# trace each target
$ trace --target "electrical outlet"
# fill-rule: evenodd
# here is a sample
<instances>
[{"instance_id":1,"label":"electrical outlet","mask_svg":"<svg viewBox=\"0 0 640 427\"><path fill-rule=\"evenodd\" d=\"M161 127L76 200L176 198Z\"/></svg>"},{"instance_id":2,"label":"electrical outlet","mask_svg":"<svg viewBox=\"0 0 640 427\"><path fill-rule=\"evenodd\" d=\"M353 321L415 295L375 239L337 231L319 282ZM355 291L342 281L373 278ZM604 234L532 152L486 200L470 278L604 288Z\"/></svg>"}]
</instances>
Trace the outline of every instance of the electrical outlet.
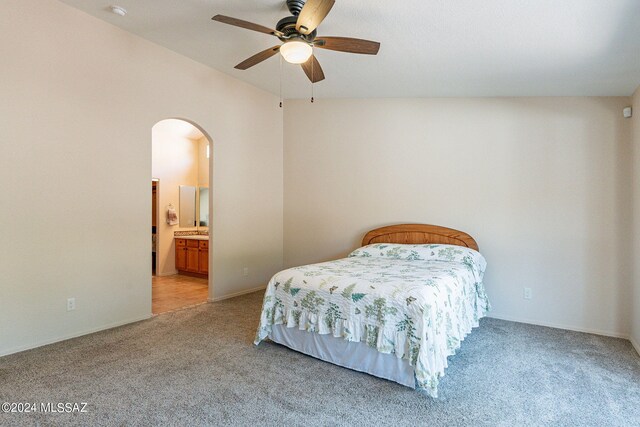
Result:
<instances>
[{"instance_id":1,"label":"electrical outlet","mask_svg":"<svg viewBox=\"0 0 640 427\"><path fill-rule=\"evenodd\" d=\"M76 309L76 303L75 298L68 298L67 301L67 311L72 311Z\"/></svg>"},{"instance_id":2,"label":"electrical outlet","mask_svg":"<svg viewBox=\"0 0 640 427\"><path fill-rule=\"evenodd\" d=\"M525 286L523 294L523 298L528 300L532 299L532 289Z\"/></svg>"},{"instance_id":3,"label":"electrical outlet","mask_svg":"<svg viewBox=\"0 0 640 427\"><path fill-rule=\"evenodd\" d=\"M244 267L242 271L244 277L247 277L249 274L249 269L248 267Z\"/></svg>"}]
</instances>

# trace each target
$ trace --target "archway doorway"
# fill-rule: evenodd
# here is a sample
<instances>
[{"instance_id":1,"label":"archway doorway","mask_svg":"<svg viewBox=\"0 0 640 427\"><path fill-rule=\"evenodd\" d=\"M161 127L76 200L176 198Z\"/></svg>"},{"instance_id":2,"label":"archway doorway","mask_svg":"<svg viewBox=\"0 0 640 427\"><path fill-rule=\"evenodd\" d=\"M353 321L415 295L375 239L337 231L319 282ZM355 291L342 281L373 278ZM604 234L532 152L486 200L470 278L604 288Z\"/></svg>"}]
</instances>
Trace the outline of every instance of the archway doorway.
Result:
<instances>
[{"instance_id":1,"label":"archway doorway","mask_svg":"<svg viewBox=\"0 0 640 427\"><path fill-rule=\"evenodd\" d=\"M211 181L212 141L205 131L194 123L181 119L166 119L155 124L152 129L152 204L151 208L152 224L152 311L154 315L173 311L200 304L208 301L210 280L209 258L211 234Z\"/></svg>"}]
</instances>

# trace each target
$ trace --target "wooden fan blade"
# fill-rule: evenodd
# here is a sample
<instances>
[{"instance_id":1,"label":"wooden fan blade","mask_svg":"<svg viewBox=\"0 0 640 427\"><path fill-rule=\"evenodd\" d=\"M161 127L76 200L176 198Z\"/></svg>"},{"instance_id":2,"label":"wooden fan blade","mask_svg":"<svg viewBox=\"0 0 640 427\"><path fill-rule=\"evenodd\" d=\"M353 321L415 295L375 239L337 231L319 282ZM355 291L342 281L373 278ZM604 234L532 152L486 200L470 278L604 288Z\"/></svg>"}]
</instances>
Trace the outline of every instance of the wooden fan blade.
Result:
<instances>
[{"instance_id":1,"label":"wooden fan blade","mask_svg":"<svg viewBox=\"0 0 640 427\"><path fill-rule=\"evenodd\" d=\"M278 36L282 35L282 33L272 29L257 24L242 20L226 16L220 15L215 15L212 20L224 23L230 25L239 27L263 33L271 35Z\"/></svg>"},{"instance_id":2,"label":"wooden fan blade","mask_svg":"<svg viewBox=\"0 0 640 427\"><path fill-rule=\"evenodd\" d=\"M302 67L307 76L312 83L316 83L325 79L325 76L321 67L316 57L313 54L305 63L301 64Z\"/></svg>"},{"instance_id":3,"label":"wooden fan blade","mask_svg":"<svg viewBox=\"0 0 640 427\"><path fill-rule=\"evenodd\" d=\"M329 13L335 2L335 0L308 0L300 12L296 24L296 30L302 34L309 34L316 29Z\"/></svg>"},{"instance_id":4,"label":"wooden fan blade","mask_svg":"<svg viewBox=\"0 0 640 427\"><path fill-rule=\"evenodd\" d=\"M240 63L233 68L241 70L245 70L269 58L279 52L280 46L274 46L274 47L264 50Z\"/></svg>"},{"instance_id":5,"label":"wooden fan blade","mask_svg":"<svg viewBox=\"0 0 640 427\"><path fill-rule=\"evenodd\" d=\"M345 37L320 37L314 42L314 46L319 48L351 53L375 55L378 53L380 47L380 43L372 41Z\"/></svg>"}]
</instances>

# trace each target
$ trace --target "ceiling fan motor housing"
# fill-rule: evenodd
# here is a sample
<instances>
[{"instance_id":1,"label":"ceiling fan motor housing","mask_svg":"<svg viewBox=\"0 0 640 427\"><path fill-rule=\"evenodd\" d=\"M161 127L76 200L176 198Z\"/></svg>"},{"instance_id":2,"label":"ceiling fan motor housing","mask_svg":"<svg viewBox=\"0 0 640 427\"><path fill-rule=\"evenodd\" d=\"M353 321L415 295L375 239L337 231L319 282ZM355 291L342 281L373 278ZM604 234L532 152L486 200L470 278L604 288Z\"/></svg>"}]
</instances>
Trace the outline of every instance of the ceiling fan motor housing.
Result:
<instances>
[{"instance_id":1,"label":"ceiling fan motor housing","mask_svg":"<svg viewBox=\"0 0 640 427\"><path fill-rule=\"evenodd\" d=\"M315 30L309 34L305 35L301 34L296 30L297 16L289 16L282 19L278 22L275 29L285 36L279 37L283 42L292 38L300 38L305 40L308 42L312 42L315 38L317 34L317 30ZM304 6L304 2L300 0L288 0L291 1L296 1L301 2Z\"/></svg>"}]
</instances>

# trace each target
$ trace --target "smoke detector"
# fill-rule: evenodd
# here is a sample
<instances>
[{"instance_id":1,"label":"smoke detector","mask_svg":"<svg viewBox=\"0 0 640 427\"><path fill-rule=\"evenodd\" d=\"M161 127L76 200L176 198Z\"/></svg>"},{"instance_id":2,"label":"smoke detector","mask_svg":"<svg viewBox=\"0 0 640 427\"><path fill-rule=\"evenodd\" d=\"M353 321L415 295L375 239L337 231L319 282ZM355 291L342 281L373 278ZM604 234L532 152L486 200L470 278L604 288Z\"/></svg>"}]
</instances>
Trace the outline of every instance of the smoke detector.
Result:
<instances>
[{"instance_id":1,"label":"smoke detector","mask_svg":"<svg viewBox=\"0 0 640 427\"><path fill-rule=\"evenodd\" d=\"M113 5L114 6L110 6L110 8L111 12L117 15L121 16L125 16L127 13L126 9L123 9L125 8L119 6Z\"/></svg>"}]
</instances>

